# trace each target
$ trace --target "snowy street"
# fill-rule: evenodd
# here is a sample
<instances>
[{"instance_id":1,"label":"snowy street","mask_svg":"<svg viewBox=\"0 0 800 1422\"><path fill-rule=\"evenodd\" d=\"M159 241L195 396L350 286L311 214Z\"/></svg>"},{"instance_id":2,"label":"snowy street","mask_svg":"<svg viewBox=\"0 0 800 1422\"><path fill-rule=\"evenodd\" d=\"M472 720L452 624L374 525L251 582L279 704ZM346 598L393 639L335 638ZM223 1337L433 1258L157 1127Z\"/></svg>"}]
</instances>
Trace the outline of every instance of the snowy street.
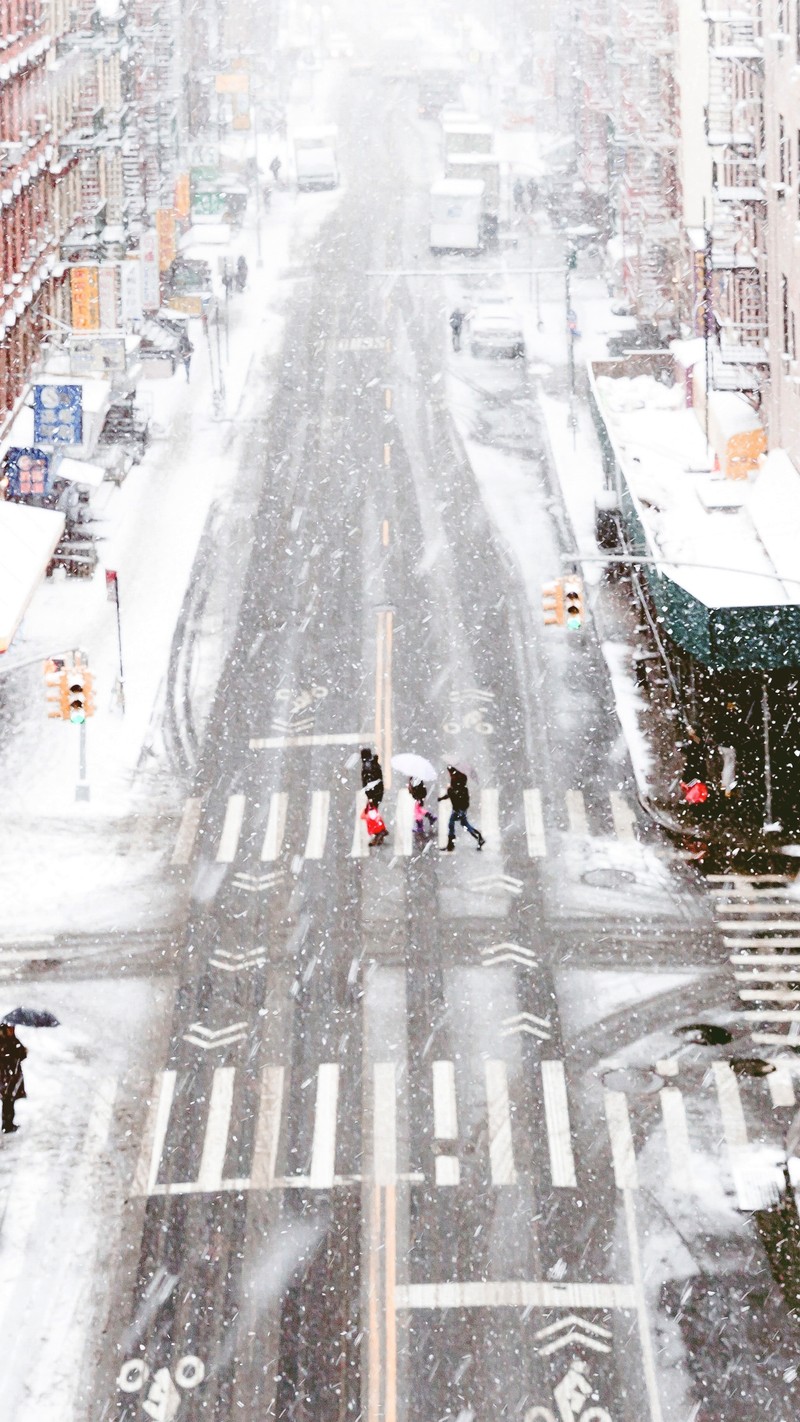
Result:
<instances>
[{"instance_id":1,"label":"snowy street","mask_svg":"<svg viewBox=\"0 0 800 1422\"><path fill-rule=\"evenodd\" d=\"M126 717L110 705L118 643L100 572L82 587L55 580L38 590L13 651L21 670L4 678L0 787L7 830L0 965L2 1011L28 1001L57 1013L58 1030L18 1029L28 1053L19 1131L0 1146L0 1309L6 1342L3 1419L13 1422L299 1422L497 1422L789 1421L796 1414L797 1330L779 1280L797 1280L797 1210L785 1176L786 1134L796 1108L797 1058L769 1036L789 980L768 954L773 927L798 933L800 900L791 877L729 868L706 874L641 808L648 756L619 667L630 628L619 592L590 570L581 632L543 624L542 585L563 573L568 554L594 548L589 502L599 452L579 380L570 431L561 240L546 223L518 246L474 257L430 257L427 195L438 168L437 126L418 115L414 87L369 71L330 82L343 184L334 194L275 191L257 266L251 209L244 235L251 285L232 305L226 408L213 418L211 357L197 320L191 380L179 372L152 394L158 441L109 505L109 556L121 570ZM76 728L31 721L42 656L80 637L96 655L102 700L88 733L93 799L74 803ZM505 291L522 313L528 356L503 362L452 349L448 315L490 291ZM579 260L572 295L588 346L610 318L608 296L590 257ZM359 750L375 748L384 770L386 842L367 843ZM402 751L429 757L439 774L426 803L438 820L418 835L406 777L391 766ZM464 766L483 847L459 825L448 852L447 766ZM737 1317L720 1363L720 1318Z\"/></svg>"}]
</instances>

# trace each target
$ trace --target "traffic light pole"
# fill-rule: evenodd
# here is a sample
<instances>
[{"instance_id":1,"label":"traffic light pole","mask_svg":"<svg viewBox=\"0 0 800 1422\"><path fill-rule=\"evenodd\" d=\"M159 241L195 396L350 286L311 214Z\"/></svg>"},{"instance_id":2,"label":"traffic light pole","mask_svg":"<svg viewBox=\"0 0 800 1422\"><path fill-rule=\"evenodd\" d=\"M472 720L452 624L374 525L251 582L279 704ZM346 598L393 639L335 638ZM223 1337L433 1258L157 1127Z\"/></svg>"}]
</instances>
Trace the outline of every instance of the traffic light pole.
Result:
<instances>
[{"instance_id":1,"label":"traffic light pole","mask_svg":"<svg viewBox=\"0 0 800 1422\"><path fill-rule=\"evenodd\" d=\"M79 748L79 777L75 792L75 801L90 801L90 787L87 780L87 730L85 721L80 725Z\"/></svg>"}]
</instances>

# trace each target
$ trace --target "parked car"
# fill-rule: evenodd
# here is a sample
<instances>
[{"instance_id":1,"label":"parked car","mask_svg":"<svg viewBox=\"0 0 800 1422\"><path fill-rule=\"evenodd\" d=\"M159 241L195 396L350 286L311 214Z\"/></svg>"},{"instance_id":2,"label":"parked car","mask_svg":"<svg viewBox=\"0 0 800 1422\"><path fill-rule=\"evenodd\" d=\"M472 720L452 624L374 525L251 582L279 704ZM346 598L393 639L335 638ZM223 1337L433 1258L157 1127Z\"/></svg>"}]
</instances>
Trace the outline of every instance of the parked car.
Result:
<instances>
[{"instance_id":1,"label":"parked car","mask_svg":"<svg viewBox=\"0 0 800 1422\"><path fill-rule=\"evenodd\" d=\"M520 320L510 312L503 303L479 304L467 317L467 338L472 356L519 358L525 356L525 340Z\"/></svg>"}]
</instances>

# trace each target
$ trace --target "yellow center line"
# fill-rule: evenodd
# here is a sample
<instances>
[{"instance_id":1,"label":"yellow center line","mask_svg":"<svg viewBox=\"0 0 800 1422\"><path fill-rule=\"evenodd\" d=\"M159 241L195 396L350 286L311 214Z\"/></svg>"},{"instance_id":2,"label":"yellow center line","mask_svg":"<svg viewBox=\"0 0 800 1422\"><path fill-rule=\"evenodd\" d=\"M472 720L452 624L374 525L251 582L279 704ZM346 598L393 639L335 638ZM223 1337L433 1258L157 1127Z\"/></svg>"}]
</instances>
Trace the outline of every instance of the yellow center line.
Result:
<instances>
[{"instance_id":1,"label":"yellow center line","mask_svg":"<svg viewBox=\"0 0 800 1422\"><path fill-rule=\"evenodd\" d=\"M387 1186L385 1192L385 1307L386 1329L385 1352L385 1395L384 1422L397 1422L397 1335L396 1312L396 1186Z\"/></svg>"},{"instance_id":2,"label":"yellow center line","mask_svg":"<svg viewBox=\"0 0 800 1422\"><path fill-rule=\"evenodd\" d=\"M389 523L388 519L384 519L382 523L382 543L384 547L389 546Z\"/></svg>"}]
</instances>

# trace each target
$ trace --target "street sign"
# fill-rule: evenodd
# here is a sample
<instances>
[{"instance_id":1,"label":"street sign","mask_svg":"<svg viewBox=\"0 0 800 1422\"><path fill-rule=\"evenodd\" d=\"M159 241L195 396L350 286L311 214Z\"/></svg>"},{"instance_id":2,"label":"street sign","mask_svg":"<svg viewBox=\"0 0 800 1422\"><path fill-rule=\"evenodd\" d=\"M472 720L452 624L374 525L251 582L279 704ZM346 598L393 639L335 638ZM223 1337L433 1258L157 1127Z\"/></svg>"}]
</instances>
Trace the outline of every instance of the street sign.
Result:
<instances>
[{"instance_id":1,"label":"street sign","mask_svg":"<svg viewBox=\"0 0 800 1422\"><path fill-rule=\"evenodd\" d=\"M117 571L106 568L105 575L105 579L107 596L107 600L113 603L118 602L118 590Z\"/></svg>"},{"instance_id":2,"label":"street sign","mask_svg":"<svg viewBox=\"0 0 800 1422\"><path fill-rule=\"evenodd\" d=\"M122 373L126 368L126 355L125 338L123 334L97 334L73 335L69 341L70 371L72 375L88 375L111 372Z\"/></svg>"},{"instance_id":3,"label":"street sign","mask_svg":"<svg viewBox=\"0 0 800 1422\"><path fill-rule=\"evenodd\" d=\"M6 454L5 472L8 481L7 494L12 497L22 499L47 496L49 489L49 455L40 449L11 447Z\"/></svg>"},{"instance_id":4,"label":"street sign","mask_svg":"<svg viewBox=\"0 0 800 1422\"><path fill-rule=\"evenodd\" d=\"M98 270L96 265L73 266L70 270L71 320L74 330L97 330L100 324L100 312Z\"/></svg>"},{"instance_id":5,"label":"street sign","mask_svg":"<svg viewBox=\"0 0 800 1422\"><path fill-rule=\"evenodd\" d=\"M80 444L82 440L82 387L78 385L39 384L34 386L34 440L52 445Z\"/></svg>"}]
</instances>

